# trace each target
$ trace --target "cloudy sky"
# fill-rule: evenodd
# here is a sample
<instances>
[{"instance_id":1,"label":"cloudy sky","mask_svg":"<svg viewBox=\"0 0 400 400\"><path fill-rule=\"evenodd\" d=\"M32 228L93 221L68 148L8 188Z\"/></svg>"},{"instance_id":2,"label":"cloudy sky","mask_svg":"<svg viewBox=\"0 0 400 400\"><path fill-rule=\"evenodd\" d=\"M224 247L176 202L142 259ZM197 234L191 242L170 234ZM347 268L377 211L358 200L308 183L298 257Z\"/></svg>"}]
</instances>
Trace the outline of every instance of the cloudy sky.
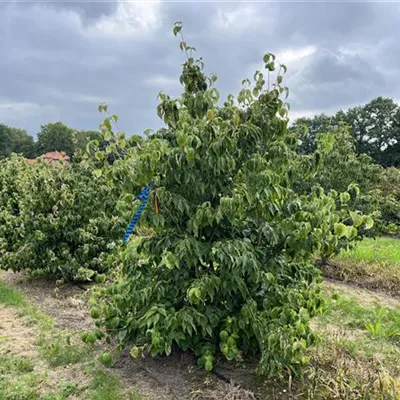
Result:
<instances>
[{"instance_id":1,"label":"cloudy sky","mask_svg":"<svg viewBox=\"0 0 400 400\"><path fill-rule=\"evenodd\" d=\"M380 95L400 100L400 3L360 2L277 2L179 1L106 2L52 1L43 2L0 1L0 122L27 129L34 136L43 124L60 120L77 129L96 129L102 119L96 108L99 102L108 102L111 111L120 116L120 129L129 133L140 133L147 128L155 129L161 126L155 111L159 90L176 96L180 90L178 78L184 57L179 48L179 40L172 35L173 21L183 20L186 41L197 48L197 55L204 57L206 71L219 74L217 86L223 96L229 93L237 94L243 78L252 77L254 70L261 67L263 53L272 52L289 67L286 82L290 88L291 118L324 112L332 113L339 109L367 102Z\"/></svg>"}]
</instances>

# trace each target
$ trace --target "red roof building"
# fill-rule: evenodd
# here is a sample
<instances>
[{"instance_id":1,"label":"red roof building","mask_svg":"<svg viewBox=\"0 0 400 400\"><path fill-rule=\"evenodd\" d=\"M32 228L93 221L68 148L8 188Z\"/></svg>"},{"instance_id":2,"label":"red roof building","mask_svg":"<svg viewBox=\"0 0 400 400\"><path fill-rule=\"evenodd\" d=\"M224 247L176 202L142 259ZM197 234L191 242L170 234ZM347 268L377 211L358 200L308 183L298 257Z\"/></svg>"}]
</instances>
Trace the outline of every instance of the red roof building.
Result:
<instances>
[{"instance_id":1,"label":"red roof building","mask_svg":"<svg viewBox=\"0 0 400 400\"><path fill-rule=\"evenodd\" d=\"M48 162L51 162L64 161L66 165L70 165L70 157L64 152L52 151L54 152L48 152L38 157L43 159ZM28 163L33 163L37 160L33 159L28 159Z\"/></svg>"}]
</instances>

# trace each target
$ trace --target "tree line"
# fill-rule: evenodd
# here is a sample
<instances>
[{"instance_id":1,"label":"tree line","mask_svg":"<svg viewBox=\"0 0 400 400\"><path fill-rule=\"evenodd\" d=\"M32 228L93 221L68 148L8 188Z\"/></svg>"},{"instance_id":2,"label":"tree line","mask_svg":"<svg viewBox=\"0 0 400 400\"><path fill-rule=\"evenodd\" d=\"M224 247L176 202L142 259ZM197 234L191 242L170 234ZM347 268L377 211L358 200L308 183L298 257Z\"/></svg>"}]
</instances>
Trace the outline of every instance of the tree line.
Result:
<instances>
[{"instance_id":1,"label":"tree line","mask_svg":"<svg viewBox=\"0 0 400 400\"><path fill-rule=\"evenodd\" d=\"M35 158L47 152L54 151L64 152L71 157L75 153L77 149L83 149L89 141L100 138L99 132L94 130L77 130L70 127L61 122L55 122L42 125L40 130L37 134L37 141L23 129L13 127L0 123L0 158L10 156L11 153L21 154L27 158Z\"/></svg>"},{"instance_id":2,"label":"tree line","mask_svg":"<svg viewBox=\"0 0 400 400\"><path fill-rule=\"evenodd\" d=\"M340 110L333 116L322 114L309 118L304 117L296 120L292 127L293 130L300 131L303 129L299 151L308 154L316 150L316 137L318 133L326 133L338 126L341 122L345 122L348 126L354 143L357 154L367 154L378 164L387 167L393 166L400 167L400 109L399 105L389 98L379 97L362 106L358 106L350 108L346 111Z\"/></svg>"},{"instance_id":3,"label":"tree line","mask_svg":"<svg viewBox=\"0 0 400 400\"><path fill-rule=\"evenodd\" d=\"M316 150L317 146L316 138L318 133L327 133L338 127L343 122L347 124L357 154L368 154L374 162L385 167L400 166L400 106L390 98L378 97L364 105L351 108L345 111L339 110L336 114L331 116L324 114L316 115L312 117L302 117L295 120L290 130L301 132L300 137L299 153L310 154ZM90 140L99 139L99 132L95 130L77 130L70 127L61 122L56 122L42 125L36 140L23 129L8 126L0 123L0 157L6 157L13 153L21 154L28 158L33 158L50 151L62 151L71 156L79 148L83 149Z\"/></svg>"}]
</instances>

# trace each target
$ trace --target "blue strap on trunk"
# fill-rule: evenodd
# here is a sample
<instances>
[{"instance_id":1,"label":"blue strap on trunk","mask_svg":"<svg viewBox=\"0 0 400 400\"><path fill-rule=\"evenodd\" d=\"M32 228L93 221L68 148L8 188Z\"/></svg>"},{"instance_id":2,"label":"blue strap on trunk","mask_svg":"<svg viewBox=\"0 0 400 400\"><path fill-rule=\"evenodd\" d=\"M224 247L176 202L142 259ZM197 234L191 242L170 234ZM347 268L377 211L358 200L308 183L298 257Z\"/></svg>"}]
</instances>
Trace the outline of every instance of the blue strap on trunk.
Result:
<instances>
[{"instance_id":1,"label":"blue strap on trunk","mask_svg":"<svg viewBox=\"0 0 400 400\"><path fill-rule=\"evenodd\" d=\"M145 207L149 199L150 191L153 184L153 182L150 182L148 186L146 186L135 200L140 200L143 202L142 203L137 211L134 216L126 231L124 236L123 243L126 244L126 243L129 238Z\"/></svg>"}]
</instances>

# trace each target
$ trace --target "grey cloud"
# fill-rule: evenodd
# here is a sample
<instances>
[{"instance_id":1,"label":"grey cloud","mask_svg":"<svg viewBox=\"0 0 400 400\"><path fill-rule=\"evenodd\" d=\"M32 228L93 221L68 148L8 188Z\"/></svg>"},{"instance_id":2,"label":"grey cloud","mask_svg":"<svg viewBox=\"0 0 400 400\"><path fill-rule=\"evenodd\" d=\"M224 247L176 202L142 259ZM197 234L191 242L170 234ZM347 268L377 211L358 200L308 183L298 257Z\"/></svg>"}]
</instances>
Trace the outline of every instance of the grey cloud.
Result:
<instances>
[{"instance_id":1,"label":"grey cloud","mask_svg":"<svg viewBox=\"0 0 400 400\"><path fill-rule=\"evenodd\" d=\"M262 55L268 51L287 54L310 46L316 50L309 55L288 62L289 70L286 82L294 95L290 98L294 112L305 112L330 110L365 102L378 95L385 95L400 99L400 73L396 53L400 50L397 38L400 34L400 8L398 4L359 3L231 3L227 2L197 3L163 3L143 9L128 9L119 16L118 23L113 24L113 16L121 12L119 2L58 2L47 3L14 3L0 4L0 87L0 121L25 128L34 134L39 130L41 124L59 119L76 128L96 128L101 120L96 108L99 101L108 101L111 109L120 116L120 127L129 132L139 133L147 128L157 129L161 124L156 115L157 93L162 90L177 96L179 92L178 79L184 56L179 49L179 39L173 37L171 30L174 20L184 21L185 39L198 49L197 55L204 58L207 72L216 72L219 77L217 85L223 96L230 92L237 93L242 78L250 76L256 65L261 66ZM132 32L114 32L124 26L124 16L132 17L125 28L133 27ZM141 24L141 17L149 20Z\"/></svg>"},{"instance_id":2,"label":"grey cloud","mask_svg":"<svg viewBox=\"0 0 400 400\"><path fill-rule=\"evenodd\" d=\"M314 110L338 108L364 102L369 100L373 97L389 88L390 83L386 81L385 76L366 60L357 55L351 55L322 49L304 60L302 65L289 81L295 95L294 108L309 109Z\"/></svg>"}]
</instances>

